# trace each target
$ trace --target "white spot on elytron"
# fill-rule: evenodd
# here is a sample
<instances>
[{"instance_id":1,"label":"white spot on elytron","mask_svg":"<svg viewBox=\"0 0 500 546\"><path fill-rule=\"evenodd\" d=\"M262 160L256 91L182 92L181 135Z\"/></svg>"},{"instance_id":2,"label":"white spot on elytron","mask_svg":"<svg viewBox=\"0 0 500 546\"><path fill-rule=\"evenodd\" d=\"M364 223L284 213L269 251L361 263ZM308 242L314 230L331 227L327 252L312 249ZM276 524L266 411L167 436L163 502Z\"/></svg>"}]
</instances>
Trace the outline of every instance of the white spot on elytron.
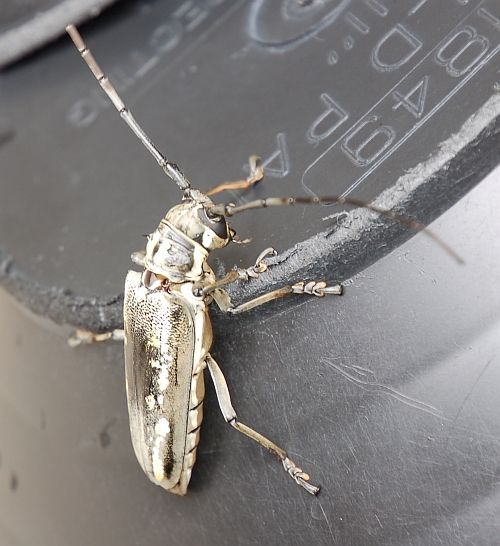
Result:
<instances>
[{"instance_id":1,"label":"white spot on elytron","mask_svg":"<svg viewBox=\"0 0 500 546\"><path fill-rule=\"evenodd\" d=\"M155 400L154 395L151 394L147 396L146 395L145 400L146 404L149 410L151 410L154 408L155 404Z\"/></svg>"},{"instance_id":2,"label":"white spot on elytron","mask_svg":"<svg viewBox=\"0 0 500 546\"><path fill-rule=\"evenodd\" d=\"M162 406L164 402L164 396L162 395L158 395L157 397L157 401L159 406Z\"/></svg>"},{"instance_id":3,"label":"white spot on elytron","mask_svg":"<svg viewBox=\"0 0 500 546\"><path fill-rule=\"evenodd\" d=\"M170 428L169 421L165 418L160 418L158 422L156 423L155 428L155 433L160 437L165 438L168 433L170 433Z\"/></svg>"},{"instance_id":4,"label":"white spot on elytron","mask_svg":"<svg viewBox=\"0 0 500 546\"><path fill-rule=\"evenodd\" d=\"M151 367L154 368L161 368L161 363L157 360L151 360Z\"/></svg>"},{"instance_id":5,"label":"white spot on elytron","mask_svg":"<svg viewBox=\"0 0 500 546\"><path fill-rule=\"evenodd\" d=\"M156 348L160 348L161 344L159 339L154 335L152 335L148 342L150 346Z\"/></svg>"},{"instance_id":6,"label":"white spot on elytron","mask_svg":"<svg viewBox=\"0 0 500 546\"><path fill-rule=\"evenodd\" d=\"M152 462L153 472L156 480L160 482L164 479L165 476L163 462L160 456L161 448L164 441L161 437L157 437L155 444L152 451Z\"/></svg>"},{"instance_id":7,"label":"white spot on elytron","mask_svg":"<svg viewBox=\"0 0 500 546\"><path fill-rule=\"evenodd\" d=\"M161 365L160 370L158 378L158 387L160 391L165 391L167 388L169 384L169 370L170 366Z\"/></svg>"},{"instance_id":8,"label":"white spot on elytron","mask_svg":"<svg viewBox=\"0 0 500 546\"><path fill-rule=\"evenodd\" d=\"M156 437L154 442L154 446L152 450L152 460L153 472L156 480L160 482L165 478L163 459L161 455L162 454L166 436L170 433L170 426L168 420L165 418L160 418L155 426L155 431Z\"/></svg>"}]
</instances>

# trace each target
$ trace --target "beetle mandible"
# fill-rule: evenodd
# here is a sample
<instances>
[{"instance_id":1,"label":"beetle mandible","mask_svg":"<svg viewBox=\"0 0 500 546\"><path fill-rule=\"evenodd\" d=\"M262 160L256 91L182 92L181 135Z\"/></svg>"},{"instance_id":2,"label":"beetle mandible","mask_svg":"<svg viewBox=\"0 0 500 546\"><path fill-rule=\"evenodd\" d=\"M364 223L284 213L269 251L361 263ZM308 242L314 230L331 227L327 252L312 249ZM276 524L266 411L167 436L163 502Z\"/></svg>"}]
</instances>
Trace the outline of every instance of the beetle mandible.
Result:
<instances>
[{"instance_id":1,"label":"beetle mandible","mask_svg":"<svg viewBox=\"0 0 500 546\"><path fill-rule=\"evenodd\" d=\"M320 296L342 294L342 284L328 285L322 281L297 282L262 295L240 305L234 306L223 286L257 277L267 269L265 257L276 252L272 248L264 250L253 265L246 269L235 268L218 280L207 262L210 251L226 247L231 242L241 242L226 219L244 211L260 208L301 204L339 203L367 208L418 230L423 230L454 256L453 251L420 223L357 200L339 196L327 197L267 198L239 205L213 203L211 196L229 189L246 189L260 181L264 174L256 156L250 157L250 175L246 180L224 183L207 192L194 189L175 163L170 162L156 147L130 113L114 87L97 63L74 25L69 25L66 29L81 55L123 119L154 157L163 170L183 191L183 201L170 209L157 228L148 238L145 251L133 253L132 261L143 268L143 272L129 271L126 277L124 307L124 329L102 334L79 331L69 340L72 345L115 339L124 339L127 395L132 443L139 463L150 480L170 492L182 495L186 494L196 456L203 413L204 385L203 369L208 368L213 381L222 414L229 424L275 455L291 478L308 492L316 496L320 487L310 484L308 475L288 457L286 451L261 434L239 421L233 408L227 384L221 369L211 355L212 331L208 310L210 303L215 302L223 312L235 314L249 310L270 301L292 294Z\"/></svg>"}]
</instances>

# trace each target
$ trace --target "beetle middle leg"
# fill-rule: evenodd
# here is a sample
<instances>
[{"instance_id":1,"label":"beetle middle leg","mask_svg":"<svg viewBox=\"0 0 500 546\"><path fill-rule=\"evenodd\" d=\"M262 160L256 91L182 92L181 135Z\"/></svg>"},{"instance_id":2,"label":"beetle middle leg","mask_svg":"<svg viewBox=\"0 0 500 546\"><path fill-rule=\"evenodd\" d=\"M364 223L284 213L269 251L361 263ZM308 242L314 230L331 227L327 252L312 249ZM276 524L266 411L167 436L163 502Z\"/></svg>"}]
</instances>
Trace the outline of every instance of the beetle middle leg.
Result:
<instances>
[{"instance_id":1,"label":"beetle middle leg","mask_svg":"<svg viewBox=\"0 0 500 546\"><path fill-rule=\"evenodd\" d=\"M243 313L268 302L287 296L294 294L305 295L311 295L321 297L328 295L342 295L343 289L342 284L336 284L329 286L323 281L317 281L313 280L307 282L301 281L292 285L287 285L267 293L261 295L253 299L236 306L232 304L229 294L225 291L220 289L215 290L213 294L214 300L222 311L233 314Z\"/></svg>"},{"instance_id":2,"label":"beetle middle leg","mask_svg":"<svg viewBox=\"0 0 500 546\"><path fill-rule=\"evenodd\" d=\"M239 421L232 405L230 395L226 381L222 371L212 356L209 353L206 358L206 362L214 384L220 408L225 420L234 428L256 442L278 458L281 462L284 469L296 483L302 487L311 494L315 495L319 492L320 488L309 483L309 475L296 465L288 456L286 451L258 432Z\"/></svg>"}]
</instances>

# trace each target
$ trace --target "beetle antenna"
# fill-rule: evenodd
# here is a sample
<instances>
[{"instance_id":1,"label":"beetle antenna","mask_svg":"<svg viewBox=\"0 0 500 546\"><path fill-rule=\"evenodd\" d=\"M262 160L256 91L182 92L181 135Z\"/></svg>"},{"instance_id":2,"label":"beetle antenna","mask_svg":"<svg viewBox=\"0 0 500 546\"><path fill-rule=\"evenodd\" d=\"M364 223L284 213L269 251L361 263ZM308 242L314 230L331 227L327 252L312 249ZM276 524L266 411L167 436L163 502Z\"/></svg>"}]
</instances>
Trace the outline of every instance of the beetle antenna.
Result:
<instances>
[{"instance_id":1,"label":"beetle antenna","mask_svg":"<svg viewBox=\"0 0 500 546\"><path fill-rule=\"evenodd\" d=\"M78 31L74 25L70 24L65 28L74 43L80 54L119 113L121 117L153 156L165 173L183 190L190 190L190 183L176 164L169 161L158 149L134 118L126 106L113 85L100 67Z\"/></svg>"},{"instance_id":2,"label":"beetle antenna","mask_svg":"<svg viewBox=\"0 0 500 546\"><path fill-rule=\"evenodd\" d=\"M209 209L214 214L230 217L244 211L263 208L282 206L305 205L311 204L315 205L324 204L343 204L350 205L367 209L377 213L385 217L398 222L416 231L421 231L430 238L455 260L460 264L464 263L463 259L446 243L435 233L420 222L379 207L374 205L368 204L358 199L339 196L331 196L327 197L272 197L248 202L241 205L229 204L217 204Z\"/></svg>"}]
</instances>

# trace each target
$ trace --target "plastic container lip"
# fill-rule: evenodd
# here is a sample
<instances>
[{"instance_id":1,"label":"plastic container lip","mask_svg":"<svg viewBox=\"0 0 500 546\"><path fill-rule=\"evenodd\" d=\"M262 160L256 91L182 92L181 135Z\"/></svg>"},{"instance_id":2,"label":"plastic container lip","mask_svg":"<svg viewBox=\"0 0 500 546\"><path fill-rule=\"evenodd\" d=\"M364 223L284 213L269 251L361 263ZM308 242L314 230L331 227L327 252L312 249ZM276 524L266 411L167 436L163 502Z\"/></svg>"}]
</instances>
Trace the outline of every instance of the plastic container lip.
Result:
<instances>
[{"instance_id":1,"label":"plastic container lip","mask_svg":"<svg viewBox=\"0 0 500 546\"><path fill-rule=\"evenodd\" d=\"M21 6L17 7L15 0L4 0L9 6L2 6L5 15L0 20L0 70L63 35L65 27L69 22L81 23L99 15L103 9L114 3L117 0L45 0L44 5L40 6L40 2L34 2L30 9L25 9Z\"/></svg>"}]
</instances>

